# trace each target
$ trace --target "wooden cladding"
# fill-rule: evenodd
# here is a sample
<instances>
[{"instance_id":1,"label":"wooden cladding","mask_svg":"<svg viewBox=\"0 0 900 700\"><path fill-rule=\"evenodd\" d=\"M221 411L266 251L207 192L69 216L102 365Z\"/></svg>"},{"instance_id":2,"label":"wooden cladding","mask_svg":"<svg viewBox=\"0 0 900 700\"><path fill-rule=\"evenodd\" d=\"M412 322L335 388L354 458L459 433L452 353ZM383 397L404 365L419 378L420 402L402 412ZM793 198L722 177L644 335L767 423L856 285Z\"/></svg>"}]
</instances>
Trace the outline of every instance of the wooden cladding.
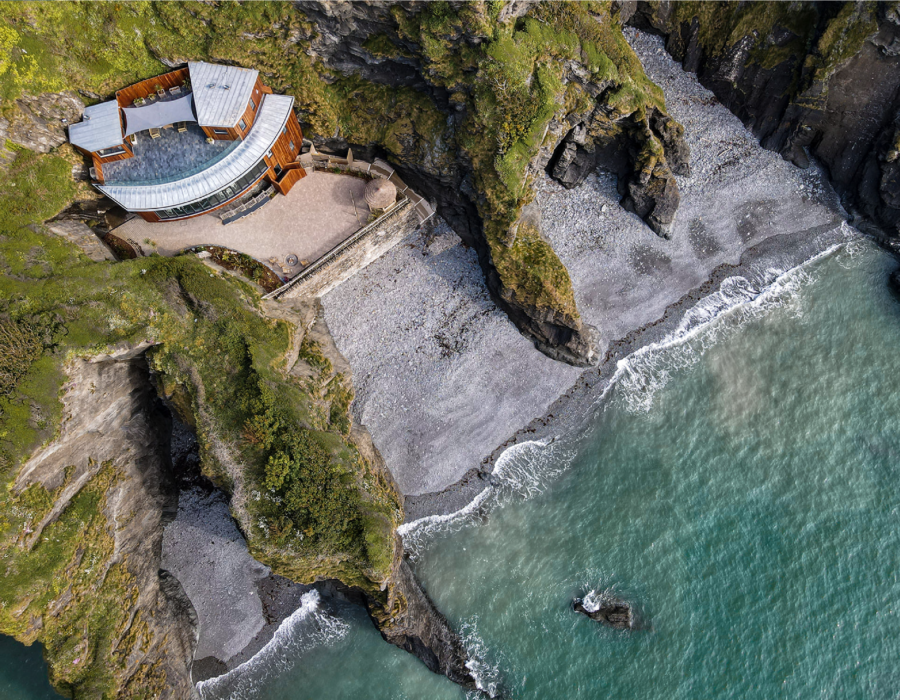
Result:
<instances>
[{"instance_id":1,"label":"wooden cladding","mask_svg":"<svg viewBox=\"0 0 900 700\"><path fill-rule=\"evenodd\" d=\"M230 141L242 139L242 135L240 131L236 129L213 127L204 127L202 129L207 136L216 140L225 140Z\"/></svg>"},{"instance_id":2,"label":"wooden cladding","mask_svg":"<svg viewBox=\"0 0 900 700\"><path fill-rule=\"evenodd\" d=\"M271 150L272 154L271 163L285 167L296 160L302 146L302 132L297 119L295 115L292 111L287 120L284 131L280 134Z\"/></svg>"},{"instance_id":3,"label":"wooden cladding","mask_svg":"<svg viewBox=\"0 0 900 700\"><path fill-rule=\"evenodd\" d=\"M296 182L305 177L305 170L299 167L295 167L284 171L280 179L272 183L279 194L286 195L290 191Z\"/></svg>"},{"instance_id":4,"label":"wooden cladding","mask_svg":"<svg viewBox=\"0 0 900 700\"><path fill-rule=\"evenodd\" d=\"M122 89L116 92L116 100L120 107L131 107L136 98L145 98L151 94L155 94L157 84L166 90L178 86L182 86L189 75L188 68L182 68L165 74L148 79Z\"/></svg>"}]
</instances>

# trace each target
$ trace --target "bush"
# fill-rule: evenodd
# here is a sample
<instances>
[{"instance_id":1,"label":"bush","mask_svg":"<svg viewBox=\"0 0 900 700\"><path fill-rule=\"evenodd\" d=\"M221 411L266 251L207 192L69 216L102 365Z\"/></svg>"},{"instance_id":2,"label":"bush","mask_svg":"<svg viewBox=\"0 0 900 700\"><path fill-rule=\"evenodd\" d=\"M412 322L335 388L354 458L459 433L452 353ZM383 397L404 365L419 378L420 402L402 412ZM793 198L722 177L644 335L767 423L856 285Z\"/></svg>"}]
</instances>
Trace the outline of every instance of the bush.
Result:
<instances>
[{"instance_id":1,"label":"bush","mask_svg":"<svg viewBox=\"0 0 900 700\"><path fill-rule=\"evenodd\" d=\"M41 339L32 327L27 324L0 320L0 396L6 396L11 395L22 377L26 374L33 363L40 355L43 349Z\"/></svg>"},{"instance_id":2,"label":"bush","mask_svg":"<svg viewBox=\"0 0 900 700\"><path fill-rule=\"evenodd\" d=\"M359 495L351 479L335 461L313 431L303 428L292 432L282 431L279 436L279 444L266 461L264 485L281 498L284 512L298 530L314 542L331 545L343 551L354 551L360 548L359 538L362 531L362 524L359 515Z\"/></svg>"}]
</instances>

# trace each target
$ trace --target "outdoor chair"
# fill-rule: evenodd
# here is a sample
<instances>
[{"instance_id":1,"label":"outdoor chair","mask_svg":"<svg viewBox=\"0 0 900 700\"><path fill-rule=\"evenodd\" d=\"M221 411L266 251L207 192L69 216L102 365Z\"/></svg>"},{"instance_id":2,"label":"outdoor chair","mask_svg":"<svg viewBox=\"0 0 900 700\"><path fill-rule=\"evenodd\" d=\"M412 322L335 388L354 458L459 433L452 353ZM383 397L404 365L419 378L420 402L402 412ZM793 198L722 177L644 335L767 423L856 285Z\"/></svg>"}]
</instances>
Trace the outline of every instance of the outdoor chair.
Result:
<instances>
[{"instance_id":1,"label":"outdoor chair","mask_svg":"<svg viewBox=\"0 0 900 700\"><path fill-rule=\"evenodd\" d=\"M150 137L154 139L159 138L161 134L160 133L160 129L158 128L150 128L149 131Z\"/></svg>"},{"instance_id":2,"label":"outdoor chair","mask_svg":"<svg viewBox=\"0 0 900 700\"><path fill-rule=\"evenodd\" d=\"M180 122L176 122L175 124L175 128L177 132L182 133L187 132L187 122L182 121Z\"/></svg>"},{"instance_id":3,"label":"outdoor chair","mask_svg":"<svg viewBox=\"0 0 900 700\"><path fill-rule=\"evenodd\" d=\"M181 93L181 88L178 86L174 86L169 89L170 96L171 95L177 95Z\"/></svg>"}]
</instances>

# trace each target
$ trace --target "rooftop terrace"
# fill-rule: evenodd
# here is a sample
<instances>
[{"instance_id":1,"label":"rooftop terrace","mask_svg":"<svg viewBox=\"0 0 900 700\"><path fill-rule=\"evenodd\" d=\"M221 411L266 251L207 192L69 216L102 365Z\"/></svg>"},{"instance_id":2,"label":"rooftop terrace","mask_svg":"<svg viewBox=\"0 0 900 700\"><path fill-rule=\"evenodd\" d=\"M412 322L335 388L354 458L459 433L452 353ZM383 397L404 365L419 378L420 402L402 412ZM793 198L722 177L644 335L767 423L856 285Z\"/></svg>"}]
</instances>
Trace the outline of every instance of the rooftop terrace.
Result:
<instances>
[{"instance_id":1,"label":"rooftop terrace","mask_svg":"<svg viewBox=\"0 0 900 700\"><path fill-rule=\"evenodd\" d=\"M288 96L267 94L260 105L253 126L245 139L227 142L227 147L221 152L207 156L208 151L201 150L192 155L185 155L177 152L186 149L182 137L192 132L179 133L174 130L171 135L177 147L170 150L155 145L162 137L151 142L150 148L157 149L175 162L182 162L189 170L176 174L171 169L163 170L164 180L138 181L108 181L95 187L125 209L131 211L164 210L200 201L231 186L245 177L259 178L256 171L266 154L286 127L286 123L292 112L293 98ZM196 146L202 150L208 145L205 140ZM200 163L192 168L186 162Z\"/></svg>"},{"instance_id":2,"label":"rooftop terrace","mask_svg":"<svg viewBox=\"0 0 900 700\"><path fill-rule=\"evenodd\" d=\"M198 172L238 145L240 141L215 141L211 144L207 142L205 134L199 126L189 123L186 132L179 133L175 128L160 128L160 137L153 140L145 130L136 134L137 142L133 147L134 157L102 165L105 184L156 184L173 181Z\"/></svg>"}]
</instances>

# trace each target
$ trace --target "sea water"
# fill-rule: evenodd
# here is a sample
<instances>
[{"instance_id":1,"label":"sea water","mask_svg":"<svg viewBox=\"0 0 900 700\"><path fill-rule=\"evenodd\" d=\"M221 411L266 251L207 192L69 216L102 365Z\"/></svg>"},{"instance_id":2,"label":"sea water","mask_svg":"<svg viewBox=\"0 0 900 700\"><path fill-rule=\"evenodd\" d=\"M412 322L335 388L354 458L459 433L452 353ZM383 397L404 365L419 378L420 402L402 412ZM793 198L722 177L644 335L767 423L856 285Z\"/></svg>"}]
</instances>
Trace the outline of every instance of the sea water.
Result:
<instances>
[{"instance_id":1,"label":"sea water","mask_svg":"<svg viewBox=\"0 0 900 700\"><path fill-rule=\"evenodd\" d=\"M885 283L894 261L869 243L856 241L824 253L798 270L770 272L764 285L734 278L696 309L670 338L621 362L611 387L585 411L585 424L558 436L517 446L502 455L492 487L468 513L403 529L419 576L436 604L465 636L478 682L490 693L510 698L715 699L898 698L900 688L900 305ZM464 698L466 693L404 652L383 642L362 611L310 599L265 654L224 678L202 686L203 698L429 698ZM572 600L590 593L610 592L633 603L641 628L626 632L606 628L572 611ZM41 671L1 656L0 682ZM14 698L46 697L20 686Z\"/></svg>"}]
</instances>

